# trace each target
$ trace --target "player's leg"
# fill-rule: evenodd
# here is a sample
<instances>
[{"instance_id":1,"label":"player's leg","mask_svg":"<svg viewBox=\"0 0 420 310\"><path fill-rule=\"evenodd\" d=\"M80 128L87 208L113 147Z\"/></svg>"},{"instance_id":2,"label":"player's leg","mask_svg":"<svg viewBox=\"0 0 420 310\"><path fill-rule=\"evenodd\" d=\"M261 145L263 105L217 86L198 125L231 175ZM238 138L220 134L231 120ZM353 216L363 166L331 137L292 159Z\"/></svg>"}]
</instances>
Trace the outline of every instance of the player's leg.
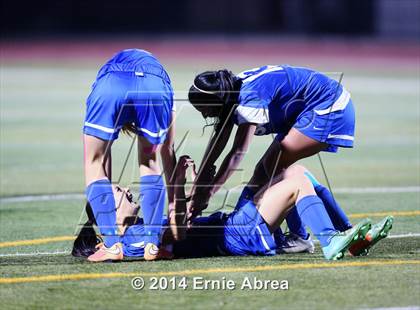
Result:
<instances>
[{"instance_id":1,"label":"player's leg","mask_svg":"<svg viewBox=\"0 0 420 310\"><path fill-rule=\"evenodd\" d=\"M84 153L85 175L85 184L86 186L97 180L106 178L111 180L112 176L112 166L111 149L113 141L109 141L103 140L94 136L84 134L83 138L84 140Z\"/></svg>"},{"instance_id":2,"label":"player's leg","mask_svg":"<svg viewBox=\"0 0 420 310\"><path fill-rule=\"evenodd\" d=\"M115 224L116 219L115 208L116 208L111 185L111 149L112 141L117 139L120 125L117 124L118 114L121 109L122 96L126 83L117 76L112 74L108 74L96 82L92 91L87 100L87 106L84 127L84 156L86 196L91 206L99 228L101 233L104 237L105 245L109 247L118 242L119 238Z\"/></svg>"},{"instance_id":3,"label":"player's leg","mask_svg":"<svg viewBox=\"0 0 420 310\"><path fill-rule=\"evenodd\" d=\"M343 232L350 230L352 228L352 224L345 213L334 198L330 191L316 180L316 179L308 170L301 166L297 165L288 168L283 176L287 178L296 174L308 177L312 184L318 197L320 197L332 221L334 226L338 231ZM363 238L353 244L349 249L350 254L354 256L367 255L370 248L374 246L378 242L388 236L389 232L392 228L393 222L393 216L387 216L377 223L372 225L371 229L367 231Z\"/></svg>"},{"instance_id":4,"label":"player's leg","mask_svg":"<svg viewBox=\"0 0 420 310\"><path fill-rule=\"evenodd\" d=\"M259 212L266 222L271 232L275 230L284 218L288 210L295 204L298 213L303 222L307 225L319 240L323 250L324 256L328 259L338 259L343 257L345 251L358 240L363 238L370 226L370 220L364 220L352 229L348 231L344 235L340 235L338 230L335 229L321 200L316 194L311 183L308 178L303 175L293 175L275 184L265 191L259 203Z\"/></svg>"},{"instance_id":5,"label":"player's leg","mask_svg":"<svg viewBox=\"0 0 420 310\"><path fill-rule=\"evenodd\" d=\"M310 227L312 231L320 241L322 247L327 246L330 241L330 237L337 233L326 212L320 200L316 195L310 181L302 175L295 174L287 176L281 181L268 188L264 193L258 204L260 214L267 224L271 232L275 231L286 217L287 213L291 210L296 210L299 219L302 218L306 225Z\"/></svg>"},{"instance_id":6,"label":"player's leg","mask_svg":"<svg viewBox=\"0 0 420 310\"><path fill-rule=\"evenodd\" d=\"M156 248L160 246L161 226L165 203L166 190L161 173L161 169L159 165L158 158L161 146L152 144L145 138L139 135L138 142L139 155L138 159L140 171L140 203L143 214L145 226L145 244L153 244Z\"/></svg>"},{"instance_id":7,"label":"player's leg","mask_svg":"<svg viewBox=\"0 0 420 310\"><path fill-rule=\"evenodd\" d=\"M286 220L290 232L285 237L282 233L277 235L283 240L282 245L282 253L296 253L307 252L312 253L314 250L314 245L299 216L295 208L293 208L287 213ZM264 162L267 157L276 157L272 155L277 153L277 149L279 144L277 140L275 140L257 164L254 171L253 175L247 185L242 192L239 199L245 200L252 200L256 192L265 185L269 183L270 177L274 177L268 173L267 173L264 167Z\"/></svg>"},{"instance_id":8,"label":"player's leg","mask_svg":"<svg viewBox=\"0 0 420 310\"><path fill-rule=\"evenodd\" d=\"M313 185L316 193L318 197L320 197L323 202L326 209L336 229L342 232L352 228L352 225L350 221L347 216L333 196L329 189L324 186L307 170L302 172L309 178Z\"/></svg>"},{"instance_id":9,"label":"player's leg","mask_svg":"<svg viewBox=\"0 0 420 310\"><path fill-rule=\"evenodd\" d=\"M291 165L300 159L314 155L321 151L326 149L329 146L325 144L310 138L301 133L293 127L286 136L280 141L276 138L265 153L257 166L260 171L256 171L248 187L253 188L251 187L257 188L261 186L261 184L269 184L275 178L281 174L283 170ZM303 231L298 223L293 223L296 221L290 220L292 227L296 227L295 232ZM262 170L264 172L265 178L263 176ZM305 237L304 232L302 237Z\"/></svg>"},{"instance_id":10,"label":"player's leg","mask_svg":"<svg viewBox=\"0 0 420 310\"><path fill-rule=\"evenodd\" d=\"M248 188L254 192L256 192L265 185L281 174L282 171L298 160L314 155L328 148L328 145L308 137L303 134L293 127L284 138L281 134L274 139L270 146L266 151L263 156L257 164L254 171L253 175L248 183Z\"/></svg>"},{"instance_id":11,"label":"player's leg","mask_svg":"<svg viewBox=\"0 0 420 310\"><path fill-rule=\"evenodd\" d=\"M306 209L306 205L311 206L311 201L313 205L320 212L306 212L311 214L314 219L309 226L314 226L317 237L329 236L336 233L327 213L320 200L317 196L309 180L304 175L292 174L294 175L287 176L281 181L269 187L264 193L258 203L259 212L266 222L272 232L277 229L285 218L288 212L296 205L297 212L302 216L300 209ZM300 201L305 199L309 201L308 203L299 204ZM316 229L322 226L323 229ZM309 207L307 211L312 211Z\"/></svg>"},{"instance_id":12,"label":"player's leg","mask_svg":"<svg viewBox=\"0 0 420 310\"><path fill-rule=\"evenodd\" d=\"M289 178L294 175L306 175L311 182L317 195L322 201L335 228L339 231L343 232L353 227L345 213L340 207L329 190L317 181L315 177L306 169L299 165L294 165L285 170L283 178ZM295 208L293 208L286 218L287 223L290 230L291 234L287 235L284 243L285 245L283 252L287 253L291 252L294 253L308 247L308 235L304 226Z\"/></svg>"},{"instance_id":13,"label":"player's leg","mask_svg":"<svg viewBox=\"0 0 420 310\"><path fill-rule=\"evenodd\" d=\"M287 135L280 141L274 140L264 156L263 166L266 172L270 177L275 176L280 174L282 170L288 167L297 161L304 158L312 156L328 148L328 144L315 140L305 135L295 128L291 128Z\"/></svg>"},{"instance_id":14,"label":"player's leg","mask_svg":"<svg viewBox=\"0 0 420 310\"><path fill-rule=\"evenodd\" d=\"M263 184L268 184L282 172L286 168L298 160L315 154L325 149L327 145L307 137L294 128L292 128L288 134L280 142L277 137L272 143L255 168L253 176L247 186L250 191L260 188ZM309 236L300 219L295 209L292 209L287 216L286 220L289 228L292 233L303 240L307 240Z\"/></svg>"},{"instance_id":15,"label":"player's leg","mask_svg":"<svg viewBox=\"0 0 420 310\"><path fill-rule=\"evenodd\" d=\"M131 94L131 99L134 103L136 124L138 132L138 160L140 172L140 203L143 214L145 229L145 259L150 260L160 258L159 251L162 227L162 219L165 205L166 191L165 185L161 174L161 170L158 159L159 159L163 145L167 139L172 119L173 95L172 89L168 83L161 78L151 75L137 78L138 87L141 91ZM172 163L168 161L169 165L173 165L174 161L172 158Z\"/></svg>"},{"instance_id":16,"label":"player's leg","mask_svg":"<svg viewBox=\"0 0 420 310\"><path fill-rule=\"evenodd\" d=\"M110 169L105 168L110 166L110 146L111 142L107 141L88 135L84 135L85 163L86 197L91 206L100 231L103 237L106 246L110 247L119 241L118 230L116 224L116 207L111 184L109 177Z\"/></svg>"},{"instance_id":17,"label":"player's leg","mask_svg":"<svg viewBox=\"0 0 420 310\"><path fill-rule=\"evenodd\" d=\"M113 189L114 201L116 201L118 206L117 214L116 218L120 220L119 223L116 221L119 227L120 238L120 242L113 245L114 246L108 247L103 244L96 245L97 250L93 254L88 257L88 260L92 262L119 261L123 259L126 246L124 237L127 230L127 227L130 223L133 224L137 215L138 210L138 206L132 201L132 195L128 189L124 189L117 185L113 185ZM90 217L88 212L89 219Z\"/></svg>"}]
</instances>

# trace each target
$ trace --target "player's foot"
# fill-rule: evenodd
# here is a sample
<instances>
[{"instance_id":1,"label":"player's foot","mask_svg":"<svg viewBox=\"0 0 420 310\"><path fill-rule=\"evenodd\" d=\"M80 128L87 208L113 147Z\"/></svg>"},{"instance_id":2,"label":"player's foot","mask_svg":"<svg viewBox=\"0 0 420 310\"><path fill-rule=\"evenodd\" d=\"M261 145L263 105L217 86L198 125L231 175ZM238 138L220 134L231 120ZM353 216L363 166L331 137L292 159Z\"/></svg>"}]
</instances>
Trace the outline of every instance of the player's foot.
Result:
<instances>
[{"instance_id":1,"label":"player's foot","mask_svg":"<svg viewBox=\"0 0 420 310\"><path fill-rule=\"evenodd\" d=\"M281 246L278 248L277 252L280 253L288 254L297 253L314 253L314 249L315 249L313 241L310 235L309 235L308 239L304 239L297 235L293 233L288 233L290 234L285 235L285 239Z\"/></svg>"},{"instance_id":2,"label":"player's foot","mask_svg":"<svg viewBox=\"0 0 420 310\"><path fill-rule=\"evenodd\" d=\"M112 246L112 247L108 248L103 244L102 243L97 246L98 250L93 254L88 257L88 261L94 262L115 261L119 261L123 260L123 254L122 245L121 243L117 243Z\"/></svg>"},{"instance_id":3,"label":"player's foot","mask_svg":"<svg viewBox=\"0 0 420 310\"><path fill-rule=\"evenodd\" d=\"M371 229L367 232L365 236L365 240L361 240L352 245L349 249L350 254L354 256L363 256L369 254L369 249L379 241L387 237L389 232L392 228L394 218L391 216L387 216L379 222L373 225L372 225Z\"/></svg>"},{"instance_id":4,"label":"player's foot","mask_svg":"<svg viewBox=\"0 0 420 310\"><path fill-rule=\"evenodd\" d=\"M156 260L171 259L173 258L173 254L165 249L163 248L158 248L155 244L151 243L149 243L145 246L144 253L144 259L148 261Z\"/></svg>"},{"instance_id":5,"label":"player's foot","mask_svg":"<svg viewBox=\"0 0 420 310\"><path fill-rule=\"evenodd\" d=\"M329 260L336 260L340 259L344 257L344 253L356 242L365 238L365 236L371 227L371 223L370 219L364 219L352 228L342 233L338 233L332 237L328 246L322 248L325 258Z\"/></svg>"}]
</instances>

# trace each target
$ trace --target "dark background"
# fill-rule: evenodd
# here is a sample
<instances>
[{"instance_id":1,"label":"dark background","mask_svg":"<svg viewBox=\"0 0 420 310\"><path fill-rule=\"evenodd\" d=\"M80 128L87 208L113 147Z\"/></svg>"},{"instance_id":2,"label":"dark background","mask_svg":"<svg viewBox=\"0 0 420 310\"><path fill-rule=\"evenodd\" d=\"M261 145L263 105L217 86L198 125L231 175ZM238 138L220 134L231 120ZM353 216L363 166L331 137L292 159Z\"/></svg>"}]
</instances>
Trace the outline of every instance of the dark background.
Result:
<instances>
[{"instance_id":1,"label":"dark background","mask_svg":"<svg viewBox=\"0 0 420 310\"><path fill-rule=\"evenodd\" d=\"M151 0L145 1L137 0L93 0L89 1L57 0L31 1L2 0L1 5L2 38L55 36L96 34L103 35L117 34L166 35L178 34L182 35L211 34L275 34L317 36L323 35L356 36L371 36L398 39L420 40L420 0L230 0L185 0L175 1Z\"/></svg>"}]
</instances>

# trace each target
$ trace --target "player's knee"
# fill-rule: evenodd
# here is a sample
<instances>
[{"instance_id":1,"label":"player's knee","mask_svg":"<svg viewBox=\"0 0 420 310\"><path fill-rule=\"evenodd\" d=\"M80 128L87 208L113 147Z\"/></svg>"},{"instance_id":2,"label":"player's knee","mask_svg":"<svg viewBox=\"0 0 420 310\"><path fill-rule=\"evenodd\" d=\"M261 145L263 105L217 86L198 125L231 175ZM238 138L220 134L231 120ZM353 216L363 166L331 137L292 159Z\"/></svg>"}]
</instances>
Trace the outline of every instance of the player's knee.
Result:
<instances>
[{"instance_id":1,"label":"player's knee","mask_svg":"<svg viewBox=\"0 0 420 310\"><path fill-rule=\"evenodd\" d=\"M313 186L310 180L303 174L300 174L295 176L299 185L299 189L300 195L305 195L303 196L310 195L314 195L315 193Z\"/></svg>"},{"instance_id":2,"label":"player's knee","mask_svg":"<svg viewBox=\"0 0 420 310\"><path fill-rule=\"evenodd\" d=\"M296 143L295 139L289 136L287 136L280 142L280 146L283 154L291 155L299 151L298 145Z\"/></svg>"},{"instance_id":3,"label":"player's knee","mask_svg":"<svg viewBox=\"0 0 420 310\"><path fill-rule=\"evenodd\" d=\"M288 178L292 177L297 176L303 177L306 170L306 169L304 166L297 164L294 165L289 167L284 171L284 178Z\"/></svg>"}]
</instances>

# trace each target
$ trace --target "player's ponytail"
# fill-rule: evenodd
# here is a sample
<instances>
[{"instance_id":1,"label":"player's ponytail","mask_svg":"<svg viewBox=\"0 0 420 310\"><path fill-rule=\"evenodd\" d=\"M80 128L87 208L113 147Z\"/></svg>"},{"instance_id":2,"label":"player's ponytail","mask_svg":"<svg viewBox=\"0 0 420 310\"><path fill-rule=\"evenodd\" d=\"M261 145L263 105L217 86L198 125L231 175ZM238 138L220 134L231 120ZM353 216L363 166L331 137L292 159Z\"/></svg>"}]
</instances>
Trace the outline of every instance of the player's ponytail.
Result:
<instances>
[{"instance_id":1,"label":"player's ponytail","mask_svg":"<svg viewBox=\"0 0 420 310\"><path fill-rule=\"evenodd\" d=\"M211 71L207 71L200 74L195 77L194 82L189 91L189 100L193 105L198 104L206 104L220 107L219 113L215 125L216 134L220 132L225 123L232 121L231 117L238 101L239 92L242 82L231 71L225 70Z\"/></svg>"},{"instance_id":2,"label":"player's ponytail","mask_svg":"<svg viewBox=\"0 0 420 310\"><path fill-rule=\"evenodd\" d=\"M134 123L127 123L125 124L124 124L122 128L121 127L122 132L130 137L135 136L137 135L137 131L136 127Z\"/></svg>"},{"instance_id":3,"label":"player's ponytail","mask_svg":"<svg viewBox=\"0 0 420 310\"><path fill-rule=\"evenodd\" d=\"M87 257L95 253L97 245L102 242L102 239L97 235L95 230L93 227L96 223L92 209L89 203L87 203L85 208L88 218L87 222L83 226L74 242L72 252L71 254L76 257Z\"/></svg>"}]
</instances>

